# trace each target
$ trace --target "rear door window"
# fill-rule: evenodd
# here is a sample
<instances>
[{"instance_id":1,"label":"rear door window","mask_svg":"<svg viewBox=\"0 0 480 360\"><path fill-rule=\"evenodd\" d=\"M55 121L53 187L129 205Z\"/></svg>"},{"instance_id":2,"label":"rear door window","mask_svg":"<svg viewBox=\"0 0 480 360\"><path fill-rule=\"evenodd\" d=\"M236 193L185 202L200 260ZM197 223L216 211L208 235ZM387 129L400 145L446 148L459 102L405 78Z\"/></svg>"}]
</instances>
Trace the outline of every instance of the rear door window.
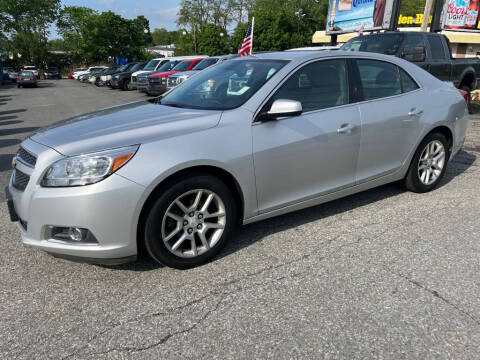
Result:
<instances>
[{"instance_id":1,"label":"rear door window","mask_svg":"<svg viewBox=\"0 0 480 360\"><path fill-rule=\"evenodd\" d=\"M444 60L445 58L445 53L442 41L439 36L432 35L428 35L427 38L430 47L432 59L437 60Z\"/></svg>"},{"instance_id":2,"label":"rear door window","mask_svg":"<svg viewBox=\"0 0 480 360\"><path fill-rule=\"evenodd\" d=\"M369 100L392 96L400 94L402 93L400 75L397 66L387 62L375 60L368 60L358 59L356 61L360 77L363 93L364 100Z\"/></svg>"},{"instance_id":3,"label":"rear door window","mask_svg":"<svg viewBox=\"0 0 480 360\"><path fill-rule=\"evenodd\" d=\"M417 84L411 77L411 76L407 74L404 70L400 69L399 68L402 86L402 92L405 93L412 91L413 91L419 88Z\"/></svg>"}]
</instances>

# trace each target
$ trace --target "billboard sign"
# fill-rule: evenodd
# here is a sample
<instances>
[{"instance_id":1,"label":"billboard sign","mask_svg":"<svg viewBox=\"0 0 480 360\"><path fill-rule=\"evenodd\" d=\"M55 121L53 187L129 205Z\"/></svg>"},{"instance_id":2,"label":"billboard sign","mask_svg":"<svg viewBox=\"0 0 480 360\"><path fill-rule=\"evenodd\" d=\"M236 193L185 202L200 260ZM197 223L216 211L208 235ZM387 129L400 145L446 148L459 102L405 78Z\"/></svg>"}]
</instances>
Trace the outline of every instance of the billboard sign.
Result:
<instances>
[{"instance_id":1,"label":"billboard sign","mask_svg":"<svg viewBox=\"0 0 480 360\"><path fill-rule=\"evenodd\" d=\"M361 31L388 29L391 19L394 0L329 0L329 6L326 30L327 34L343 33Z\"/></svg>"},{"instance_id":2,"label":"billboard sign","mask_svg":"<svg viewBox=\"0 0 480 360\"><path fill-rule=\"evenodd\" d=\"M443 10L443 29L462 30L467 30L478 29L479 25L478 22L479 0L446 0Z\"/></svg>"}]
</instances>

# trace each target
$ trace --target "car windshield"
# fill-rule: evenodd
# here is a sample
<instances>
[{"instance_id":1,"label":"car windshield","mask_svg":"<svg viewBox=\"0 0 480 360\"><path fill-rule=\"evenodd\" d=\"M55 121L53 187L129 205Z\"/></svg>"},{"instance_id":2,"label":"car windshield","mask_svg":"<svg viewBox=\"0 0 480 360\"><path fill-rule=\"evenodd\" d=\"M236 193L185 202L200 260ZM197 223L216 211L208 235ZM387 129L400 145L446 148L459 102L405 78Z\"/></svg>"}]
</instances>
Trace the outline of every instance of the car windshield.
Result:
<instances>
[{"instance_id":1,"label":"car windshield","mask_svg":"<svg viewBox=\"0 0 480 360\"><path fill-rule=\"evenodd\" d=\"M21 74L22 77L33 77L34 75L34 73L30 71L22 71Z\"/></svg>"},{"instance_id":2,"label":"car windshield","mask_svg":"<svg viewBox=\"0 0 480 360\"><path fill-rule=\"evenodd\" d=\"M54 67L49 67L47 71L52 71L50 72L58 71L58 68Z\"/></svg>"},{"instance_id":3,"label":"car windshield","mask_svg":"<svg viewBox=\"0 0 480 360\"><path fill-rule=\"evenodd\" d=\"M218 62L218 58L206 58L197 64L192 70L199 71L203 70L208 67Z\"/></svg>"},{"instance_id":4,"label":"car windshield","mask_svg":"<svg viewBox=\"0 0 480 360\"><path fill-rule=\"evenodd\" d=\"M161 66L158 70L158 72L162 72L169 71L177 65L180 61L178 60L174 61L169 61L162 65Z\"/></svg>"},{"instance_id":5,"label":"car windshield","mask_svg":"<svg viewBox=\"0 0 480 360\"><path fill-rule=\"evenodd\" d=\"M143 69L144 70L154 70L160 61L161 60L150 60L145 66Z\"/></svg>"},{"instance_id":6,"label":"car windshield","mask_svg":"<svg viewBox=\"0 0 480 360\"><path fill-rule=\"evenodd\" d=\"M183 61L176 65L172 70L173 71L184 71L188 70L189 66L191 65L192 61Z\"/></svg>"},{"instance_id":7,"label":"car windshield","mask_svg":"<svg viewBox=\"0 0 480 360\"><path fill-rule=\"evenodd\" d=\"M382 34L378 35L376 33L372 35L360 36L350 40L341 47L340 50L349 51L361 51L378 53L390 55L395 55L397 52L402 42L403 38L403 34L396 34L386 35Z\"/></svg>"},{"instance_id":8,"label":"car windshield","mask_svg":"<svg viewBox=\"0 0 480 360\"><path fill-rule=\"evenodd\" d=\"M175 88L164 96L159 102L163 105L186 108L200 109L223 110L232 109L242 105L250 98L277 72L289 61L274 60L248 59L248 60L227 61L213 67L207 69Z\"/></svg>"},{"instance_id":9,"label":"car windshield","mask_svg":"<svg viewBox=\"0 0 480 360\"><path fill-rule=\"evenodd\" d=\"M142 70L144 65L146 64L142 63L138 63L134 65L133 65L131 69L129 70L133 72L134 72L138 70Z\"/></svg>"}]
</instances>

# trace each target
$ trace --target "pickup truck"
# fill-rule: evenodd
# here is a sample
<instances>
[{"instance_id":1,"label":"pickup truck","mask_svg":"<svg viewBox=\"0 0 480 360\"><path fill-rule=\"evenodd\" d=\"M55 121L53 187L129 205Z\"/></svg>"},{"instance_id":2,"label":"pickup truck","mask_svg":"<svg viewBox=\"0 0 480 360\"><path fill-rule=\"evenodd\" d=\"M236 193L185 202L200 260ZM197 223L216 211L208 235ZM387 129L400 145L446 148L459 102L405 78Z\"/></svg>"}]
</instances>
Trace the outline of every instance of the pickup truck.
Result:
<instances>
[{"instance_id":1,"label":"pickup truck","mask_svg":"<svg viewBox=\"0 0 480 360\"><path fill-rule=\"evenodd\" d=\"M477 88L477 80L480 76L480 60L475 58L453 58L448 38L441 34L426 32L387 32L360 36L351 39L342 46L339 50L350 51L362 51L380 53L396 56L414 63L421 67L442 81L451 82L458 88L468 92L468 104L470 101L470 92Z\"/></svg>"}]
</instances>

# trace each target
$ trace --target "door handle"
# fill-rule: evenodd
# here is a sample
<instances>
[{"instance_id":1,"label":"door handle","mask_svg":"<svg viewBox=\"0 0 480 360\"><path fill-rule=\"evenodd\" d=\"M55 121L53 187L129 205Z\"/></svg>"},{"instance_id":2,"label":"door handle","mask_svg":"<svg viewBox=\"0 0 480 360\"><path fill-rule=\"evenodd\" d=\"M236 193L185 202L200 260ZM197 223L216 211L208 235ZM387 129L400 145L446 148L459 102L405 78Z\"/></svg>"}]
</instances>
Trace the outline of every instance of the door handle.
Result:
<instances>
[{"instance_id":1,"label":"door handle","mask_svg":"<svg viewBox=\"0 0 480 360\"><path fill-rule=\"evenodd\" d=\"M408 112L408 116L412 117L414 116L418 116L422 114L423 112L423 110L419 110L415 108L413 108Z\"/></svg>"},{"instance_id":2,"label":"door handle","mask_svg":"<svg viewBox=\"0 0 480 360\"><path fill-rule=\"evenodd\" d=\"M341 125L340 128L337 129L337 133L340 134L350 134L354 126L349 123L345 123Z\"/></svg>"}]
</instances>

